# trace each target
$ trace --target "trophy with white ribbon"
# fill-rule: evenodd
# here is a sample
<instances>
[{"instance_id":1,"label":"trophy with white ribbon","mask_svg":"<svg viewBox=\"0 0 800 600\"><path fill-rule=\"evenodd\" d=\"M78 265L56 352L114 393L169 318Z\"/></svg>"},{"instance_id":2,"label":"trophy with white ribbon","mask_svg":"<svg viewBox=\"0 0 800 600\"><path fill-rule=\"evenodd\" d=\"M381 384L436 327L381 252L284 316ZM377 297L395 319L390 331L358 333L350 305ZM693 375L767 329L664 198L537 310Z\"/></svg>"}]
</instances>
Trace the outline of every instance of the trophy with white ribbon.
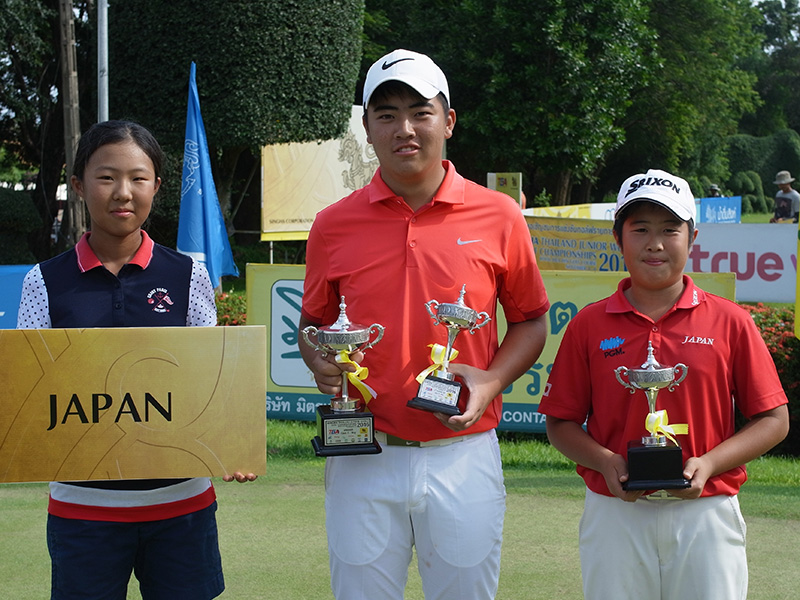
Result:
<instances>
[{"instance_id":1,"label":"trophy with white ribbon","mask_svg":"<svg viewBox=\"0 0 800 600\"><path fill-rule=\"evenodd\" d=\"M637 370L621 366L614 370L616 379L633 394L638 390L643 390L647 397L649 411L644 424L650 435L641 437L641 441L632 440L628 442L628 463L629 479L622 487L627 490L645 490L680 489L689 487L690 483L683 475L683 462L681 449L674 436L688 433L688 424L669 424L666 410L656 411L656 398L660 389L667 388L670 392L685 379L689 368L681 362L673 367L664 367L655 360L652 343L648 341L648 353L646 361ZM624 375L628 377L628 382L623 380Z\"/></svg>"},{"instance_id":2,"label":"trophy with white ribbon","mask_svg":"<svg viewBox=\"0 0 800 600\"><path fill-rule=\"evenodd\" d=\"M342 295L339 318L330 326L318 328L311 326L302 329L304 340L311 347L325 354L334 355L338 363L350 363L356 367L356 372L342 371L342 390L340 395L332 398L331 404L317 407L317 425L318 435L312 439L312 446L318 456L365 454L378 454L382 449L374 437L374 417L365 404L375 396L374 391L364 383L369 370L350 359L352 352L368 350L381 340L385 328L377 323L367 327L353 323L347 317L345 299ZM348 396L349 383L361 392L362 398ZM316 343L309 339L310 335L316 337Z\"/></svg>"},{"instance_id":3,"label":"trophy with white ribbon","mask_svg":"<svg viewBox=\"0 0 800 600\"><path fill-rule=\"evenodd\" d=\"M466 330L473 334L491 320L487 312L478 312L466 306L463 300L466 292L466 283L461 288L459 298L453 303L440 303L434 299L427 302L425 306L435 325L444 324L447 329L447 345L432 344L431 358L433 365L418 375L417 380L420 384L418 395L406 404L411 407L434 412L440 412L447 415L456 415L461 414L458 404L461 388L461 383L454 381L455 376L447 370L451 360L457 356L457 351L453 347L456 337L461 331Z\"/></svg>"}]
</instances>

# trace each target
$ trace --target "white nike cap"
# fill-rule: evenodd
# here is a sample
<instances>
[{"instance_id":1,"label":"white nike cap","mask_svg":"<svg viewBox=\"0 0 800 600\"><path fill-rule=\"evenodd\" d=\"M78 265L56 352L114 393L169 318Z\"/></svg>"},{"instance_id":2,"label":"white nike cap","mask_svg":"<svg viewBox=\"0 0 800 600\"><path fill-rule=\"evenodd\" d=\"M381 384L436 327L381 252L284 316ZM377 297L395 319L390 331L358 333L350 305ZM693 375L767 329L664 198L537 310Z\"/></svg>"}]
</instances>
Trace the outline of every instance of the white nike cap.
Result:
<instances>
[{"instance_id":1,"label":"white nike cap","mask_svg":"<svg viewBox=\"0 0 800 600\"><path fill-rule=\"evenodd\" d=\"M629 177L622 185L618 194L614 218L616 219L624 207L637 200L648 200L661 205L668 209L684 222L693 219L696 223L696 207L693 194L688 183L683 179L661 170L649 169L646 174L639 174Z\"/></svg>"},{"instance_id":2,"label":"white nike cap","mask_svg":"<svg viewBox=\"0 0 800 600\"><path fill-rule=\"evenodd\" d=\"M448 83L443 72L428 56L412 51L401 49L397 49L378 60L370 67L365 80L363 95L363 107L367 108L371 97L375 90L382 84L388 81L399 81L410 86L426 99L432 99L442 92L449 104L450 102Z\"/></svg>"}]
</instances>

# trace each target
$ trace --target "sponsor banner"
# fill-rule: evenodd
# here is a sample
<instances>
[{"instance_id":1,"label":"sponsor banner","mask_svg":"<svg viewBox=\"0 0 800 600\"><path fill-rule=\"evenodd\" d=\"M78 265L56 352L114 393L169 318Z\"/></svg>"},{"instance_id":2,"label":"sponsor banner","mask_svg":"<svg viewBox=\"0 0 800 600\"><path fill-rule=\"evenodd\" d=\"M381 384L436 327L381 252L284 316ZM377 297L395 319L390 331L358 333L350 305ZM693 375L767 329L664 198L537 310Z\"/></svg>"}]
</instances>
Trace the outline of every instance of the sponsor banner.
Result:
<instances>
[{"instance_id":1,"label":"sponsor banner","mask_svg":"<svg viewBox=\"0 0 800 600\"><path fill-rule=\"evenodd\" d=\"M693 277L700 273L734 273L736 277L736 301L748 302L795 303L796 282L797 224L738 224L702 223L697 226L698 236L691 250L686 269ZM612 222L606 220L540 217L526 216L540 267L546 269L613 271L626 271L624 261L612 233Z\"/></svg>"},{"instance_id":2,"label":"sponsor banner","mask_svg":"<svg viewBox=\"0 0 800 600\"><path fill-rule=\"evenodd\" d=\"M522 206L522 172L511 172L499 173L489 172L487 175L487 188L505 193L513 198Z\"/></svg>"},{"instance_id":3,"label":"sponsor banner","mask_svg":"<svg viewBox=\"0 0 800 600\"><path fill-rule=\"evenodd\" d=\"M261 155L262 177L262 196L261 241L307 239L311 225L317 212L369 183L378 166L378 162L371 145L366 142L366 133L362 124L363 107L353 105L348 128L341 139L318 142L280 144L262 147Z\"/></svg>"},{"instance_id":4,"label":"sponsor banner","mask_svg":"<svg viewBox=\"0 0 800 600\"><path fill-rule=\"evenodd\" d=\"M0 482L92 480L221 476L239 472L266 473L266 418L264 403L266 387L265 328L261 326L236 327L184 327L0 330L0 379L5 387L0 397Z\"/></svg>"},{"instance_id":5,"label":"sponsor banner","mask_svg":"<svg viewBox=\"0 0 800 600\"><path fill-rule=\"evenodd\" d=\"M309 371L302 360L297 345L300 334L298 330L305 269L304 265L275 265L247 264L247 287L248 323L267 325L270 332L267 350L267 411L270 418L301 420L315 420L316 406L330 403L330 397L320 394ZM623 274L611 272L577 271L542 271L551 306L547 316L548 336L544 350L538 361L527 372L504 391L503 416L499 429L514 431L544 432L544 417L537 413L538 403L566 326L581 308L614 292ZM709 292L734 299L734 275L729 273L701 274L694 278L698 285ZM497 324L503 336L506 324L499 307ZM425 306L419 306L420 312L424 316ZM371 373L377 378L381 374Z\"/></svg>"},{"instance_id":6,"label":"sponsor banner","mask_svg":"<svg viewBox=\"0 0 800 600\"><path fill-rule=\"evenodd\" d=\"M25 276L32 267L31 265L0 265L0 329L14 329L16 326L17 316L21 295L22 284Z\"/></svg>"},{"instance_id":7,"label":"sponsor banner","mask_svg":"<svg viewBox=\"0 0 800 600\"><path fill-rule=\"evenodd\" d=\"M698 223L741 223L741 196L734 197L713 197L696 199Z\"/></svg>"},{"instance_id":8,"label":"sponsor banner","mask_svg":"<svg viewBox=\"0 0 800 600\"><path fill-rule=\"evenodd\" d=\"M528 208L524 212L525 216L568 218L579 218L614 221L615 202L599 203ZM734 197L713 197L694 199L699 223L741 223L741 196Z\"/></svg>"},{"instance_id":9,"label":"sponsor banner","mask_svg":"<svg viewBox=\"0 0 800 600\"><path fill-rule=\"evenodd\" d=\"M526 217L539 265L542 270L566 270L612 272L625 271L622 255L613 237L611 221L579 218Z\"/></svg>"},{"instance_id":10,"label":"sponsor banner","mask_svg":"<svg viewBox=\"0 0 800 600\"><path fill-rule=\"evenodd\" d=\"M613 220L613 215L615 204L611 203L602 203L600 204L581 204L557 206L534 207L524 209L523 214L527 217L544 217L561 218Z\"/></svg>"}]
</instances>

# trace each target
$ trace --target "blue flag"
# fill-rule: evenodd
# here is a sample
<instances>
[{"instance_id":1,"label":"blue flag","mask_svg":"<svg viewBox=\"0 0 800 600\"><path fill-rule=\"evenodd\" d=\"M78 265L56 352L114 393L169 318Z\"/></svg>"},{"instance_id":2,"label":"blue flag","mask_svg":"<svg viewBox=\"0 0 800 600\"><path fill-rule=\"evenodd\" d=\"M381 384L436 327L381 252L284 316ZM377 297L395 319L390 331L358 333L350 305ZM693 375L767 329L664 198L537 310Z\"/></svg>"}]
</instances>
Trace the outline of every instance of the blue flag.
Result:
<instances>
[{"instance_id":1,"label":"blue flag","mask_svg":"<svg viewBox=\"0 0 800 600\"><path fill-rule=\"evenodd\" d=\"M177 242L177 250L204 264L209 273L213 285L218 288L222 275L240 275L234 261L212 174L206 134L201 114L195 75L197 66L192 62L191 67L186 126L180 209Z\"/></svg>"}]
</instances>

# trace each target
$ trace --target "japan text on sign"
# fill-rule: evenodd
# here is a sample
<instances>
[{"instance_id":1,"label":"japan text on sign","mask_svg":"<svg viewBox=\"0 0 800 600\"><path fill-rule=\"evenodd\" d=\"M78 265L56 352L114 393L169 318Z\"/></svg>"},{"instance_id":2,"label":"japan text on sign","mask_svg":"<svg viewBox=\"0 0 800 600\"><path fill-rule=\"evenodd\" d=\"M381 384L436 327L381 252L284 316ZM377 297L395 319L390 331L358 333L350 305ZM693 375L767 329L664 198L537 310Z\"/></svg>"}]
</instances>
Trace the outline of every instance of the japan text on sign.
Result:
<instances>
[{"instance_id":1,"label":"japan text on sign","mask_svg":"<svg viewBox=\"0 0 800 600\"><path fill-rule=\"evenodd\" d=\"M239 327L192 327L80 329L0 330L0 380L5 385L0 400L0 482L159 478L227 475L237 471L264 474L266 467L266 357L266 334L264 326Z\"/></svg>"}]
</instances>

